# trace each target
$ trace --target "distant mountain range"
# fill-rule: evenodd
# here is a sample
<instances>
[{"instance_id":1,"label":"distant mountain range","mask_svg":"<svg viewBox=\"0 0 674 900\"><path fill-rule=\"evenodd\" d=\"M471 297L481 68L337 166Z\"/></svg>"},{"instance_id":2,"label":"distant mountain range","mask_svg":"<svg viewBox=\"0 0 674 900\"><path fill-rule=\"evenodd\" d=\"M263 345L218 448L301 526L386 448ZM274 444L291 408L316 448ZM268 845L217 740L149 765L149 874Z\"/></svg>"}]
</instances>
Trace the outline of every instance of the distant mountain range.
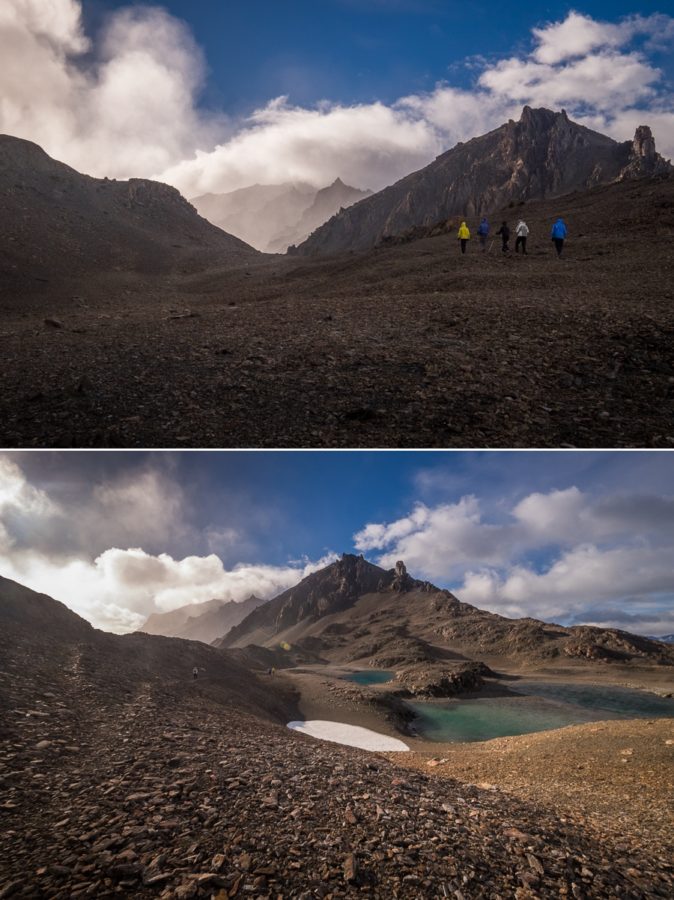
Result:
<instances>
[{"instance_id":1,"label":"distant mountain range","mask_svg":"<svg viewBox=\"0 0 674 900\"><path fill-rule=\"evenodd\" d=\"M449 659L460 660L512 659L520 663L541 663L558 659L608 663L612 662L674 664L674 648L664 648L662 643L622 631L588 626L564 627L530 618L510 619L461 602L452 593L411 577L401 561L393 570L385 570L358 556L345 554L340 560L306 577L298 584L252 612L214 645L221 647L244 647L250 644L272 647L286 644L338 662L368 659L370 663L384 668Z\"/></svg>"},{"instance_id":2,"label":"distant mountain range","mask_svg":"<svg viewBox=\"0 0 674 900\"><path fill-rule=\"evenodd\" d=\"M222 194L205 194L191 199L199 213L215 225L236 236L262 251L272 253L285 253L288 247L305 241L310 234L337 212L370 195L371 191L350 187L337 178L331 185L319 190L306 183L266 185L259 184Z\"/></svg>"},{"instance_id":3,"label":"distant mountain range","mask_svg":"<svg viewBox=\"0 0 674 900\"><path fill-rule=\"evenodd\" d=\"M57 274L69 276L115 270L151 274L202 269L209 262L241 262L258 256L256 250L203 219L175 188L162 183L138 179L120 181L88 177L49 157L36 143L0 134L0 195L2 199L0 218L0 275L18 279L48 277Z\"/></svg>"},{"instance_id":4,"label":"distant mountain range","mask_svg":"<svg viewBox=\"0 0 674 900\"><path fill-rule=\"evenodd\" d=\"M457 145L424 168L333 216L296 249L299 254L310 256L373 248L388 237L402 233L416 226L430 226L454 216L474 218L531 200L554 197L627 178L673 174L674 168L656 152L654 139L647 125L637 128L633 141L620 142L571 121L565 113L525 106L518 122L512 120L487 134Z\"/></svg>"},{"instance_id":5,"label":"distant mountain range","mask_svg":"<svg viewBox=\"0 0 674 900\"><path fill-rule=\"evenodd\" d=\"M666 643L674 643L674 634L666 634L668 635L655 636L651 636L653 640L660 641Z\"/></svg>"},{"instance_id":6,"label":"distant mountain range","mask_svg":"<svg viewBox=\"0 0 674 900\"><path fill-rule=\"evenodd\" d=\"M170 612L152 614L138 630L145 633L200 641L209 643L227 634L230 629L241 622L247 615L266 601L251 594L246 600L238 602L215 599L201 603L188 604Z\"/></svg>"}]
</instances>

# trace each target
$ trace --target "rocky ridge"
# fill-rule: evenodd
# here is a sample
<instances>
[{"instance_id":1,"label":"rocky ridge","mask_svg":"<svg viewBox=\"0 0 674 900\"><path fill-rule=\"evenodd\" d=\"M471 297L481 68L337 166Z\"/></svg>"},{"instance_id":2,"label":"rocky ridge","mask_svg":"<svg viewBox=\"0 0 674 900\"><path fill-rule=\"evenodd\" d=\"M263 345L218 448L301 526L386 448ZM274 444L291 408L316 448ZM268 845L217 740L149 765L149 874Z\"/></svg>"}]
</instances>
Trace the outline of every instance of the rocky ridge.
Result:
<instances>
[{"instance_id":1,"label":"rocky ridge","mask_svg":"<svg viewBox=\"0 0 674 900\"><path fill-rule=\"evenodd\" d=\"M195 271L215 262L240 264L257 256L253 248L202 219L176 189L162 183L139 179L124 181L93 178L51 158L36 144L8 135L0 135L0 193L4 199L0 221L0 285L18 289L34 280L106 272L131 272L149 275Z\"/></svg>"},{"instance_id":2,"label":"rocky ridge","mask_svg":"<svg viewBox=\"0 0 674 900\"><path fill-rule=\"evenodd\" d=\"M244 646L249 643L276 646L282 643L299 646L328 659L344 661L366 660L377 667L398 669L405 666L437 664L436 678L450 662L458 677L462 663L484 659L521 660L539 663L568 658L591 662L674 666L674 647L623 631L585 626L565 627L528 618L513 620L459 601L452 593L410 576L402 560L392 570L384 570L361 557L345 553L341 559L306 577L300 583L254 611L218 642L217 646Z\"/></svg>"},{"instance_id":3,"label":"rocky ridge","mask_svg":"<svg viewBox=\"0 0 674 900\"><path fill-rule=\"evenodd\" d=\"M452 216L475 217L526 201L554 197L602 184L647 176L673 175L674 168L656 152L654 139L648 126L639 126L633 140L620 143L571 121L565 111L557 112L525 106L518 122L511 121L487 134L457 145L423 169L410 175L330 219L297 248L298 253L306 256L330 254L371 248L411 229L432 227Z\"/></svg>"},{"instance_id":4,"label":"rocky ridge","mask_svg":"<svg viewBox=\"0 0 674 900\"><path fill-rule=\"evenodd\" d=\"M295 225L279 236L269 247L269 252L283 252L294 253L297 245L303 243L311 233L336 214L365 198L372 195L372 191L357 189L346 184L338 177L332 184L320 190L316 193L312 203L304 212Z\"/></svg>"}]
</instances>

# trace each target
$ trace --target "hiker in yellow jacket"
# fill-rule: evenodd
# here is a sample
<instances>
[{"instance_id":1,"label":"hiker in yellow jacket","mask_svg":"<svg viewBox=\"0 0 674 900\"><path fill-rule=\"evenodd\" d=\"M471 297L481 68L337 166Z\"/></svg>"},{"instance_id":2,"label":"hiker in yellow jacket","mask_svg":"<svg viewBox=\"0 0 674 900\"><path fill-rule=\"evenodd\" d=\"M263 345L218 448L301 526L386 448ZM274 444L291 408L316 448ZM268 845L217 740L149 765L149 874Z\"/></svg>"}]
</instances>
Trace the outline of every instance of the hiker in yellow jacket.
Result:
<instances>
[{"instance_id":1,"label":"hiker in yellow jacket","mask_svg":"<svg viewBox=\"0 0 674 900\"><path fill-rule=\"evenodd\" d=\"M464 220L460 226L458 230L458 238L460 242L461 249L461 253L465 255L466 251L467 243L470 238L470 232Z\"/></svg>"}]
</instances>

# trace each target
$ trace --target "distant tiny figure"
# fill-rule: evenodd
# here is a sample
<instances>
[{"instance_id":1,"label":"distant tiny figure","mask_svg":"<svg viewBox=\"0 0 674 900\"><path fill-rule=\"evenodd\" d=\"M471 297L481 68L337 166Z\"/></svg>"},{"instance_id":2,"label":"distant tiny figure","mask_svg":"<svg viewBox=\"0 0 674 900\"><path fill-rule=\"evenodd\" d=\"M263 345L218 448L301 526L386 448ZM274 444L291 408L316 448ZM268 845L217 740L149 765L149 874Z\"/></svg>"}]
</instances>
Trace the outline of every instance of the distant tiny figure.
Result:
<instances>
[{"instance_id":1,"label":"distant tiny figure","mask_svg":"<svg viewBox=\"0 0 674 900\"><path fill-rule=\"evenodd\" d=\"M522 248L523 255L527 255L526 247L527 237L529 235L529 231L528 227L524 221L520 220L516 227L516 235L515 252L518 253L520 245Z\"/></svg>"},{"instance_id":2,"label":"distant tiny figure","mask_svg":"<svg viewBox=\"0 0 674 900\"><path fill-rule=\"evenodd\" d=\"M556 249L558 258L561 256L564 244L564 241L567 235L567 229L563 220L560 216L552 226L551 237Z\"/></svg>"},{"instance_id":3,"label":"distant tiny figure","mask_svg":"<svg viewBox=\"0 0 674 900\"><path fill-rule=\"evenodd\" d=\"M465 255L466 251L467 243L470 238L470 232L467 226L465 221L463 221L460 226L458 230L458 238L460 243L461 249L461 253Z\"/></svg>"},{"instance_id":4,"label":"distant tiny figure","mask_svg":"<svg viewBox=\"0 0 674 900\"><path fill-rule=\"evenodd\" d=\"M197 679L198 675L198 668L195 666L192 671L193 677L193 679Z\"/></svg>"},{"instance_id":5,"label":"distant tiny figure","mask_svg":"<svg viewBox=\"0 0 674 900\"><path fill-rule=\"evenodd\" d=\"M479 237L482 252L485 252L486 250L487 239L489 234L489 224L487 218L483 217L481 220L477 230L477 233Z\"/></svg>"},{"instance_id":6,"label":"distant tiny figure","mask_svg":"<svg viewBox=\"0 0 674 900\"><path fill-rule=\"evenodd\" d=\"M506 254L509 250L509 246L510 230L508 225L506 221L503 221L500 229L496 233L497 235L501 235L502 241L502 252Z\"/></svg>"}]
</instances>

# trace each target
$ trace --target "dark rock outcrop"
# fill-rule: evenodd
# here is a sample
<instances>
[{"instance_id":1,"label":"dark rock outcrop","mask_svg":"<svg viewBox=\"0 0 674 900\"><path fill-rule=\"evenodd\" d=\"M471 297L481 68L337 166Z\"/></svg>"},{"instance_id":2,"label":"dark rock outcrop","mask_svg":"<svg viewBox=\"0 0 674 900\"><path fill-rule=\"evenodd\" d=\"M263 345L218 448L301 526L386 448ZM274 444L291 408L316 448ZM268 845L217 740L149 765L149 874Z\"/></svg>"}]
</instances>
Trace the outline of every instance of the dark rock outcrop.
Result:
<instances>
[{"instance_id":1,"label":"dark rock outcrop","mask_svg":"<svg viewBox=\"0 0 674 900\"><path fill-rule=\"evenodd\" d=\"M621 662L635 660L654 661L667 664L674 664L674 653L663 652L656 641L616 629L604 629L593 626L577 626L569 629L569 638L564 647L564 653L568 656L608 662Z\"/></svg>"},{"instance_id":2,"label":"dark rock outcrop","mask_svg":"<svg viewBox=\"0 0 674 900\"><path fill-rule=\"evenodd\" d=\"M519 121L509 122L489 133L457 145L427 166L333 217L297 248L297 252L307 256L368 249L415 228L434 226L452 216L474 217L495 212L511 204L557 196L626 178L673 173L673 167L656 153L650 128L639 126L633 142L620 142L571 121L566 113L525 107Z\"/></svg>"},{"instance_id":3,"label":"dark rock outcrop","mask_svg":"<svg viewBox=\"0 0 674 900\"><path fill-rule=\"evenodd\" d=\"M454 666L451 670L442 669L437 666L427 668L419 667L398 673L396 682L403 687L408 696L444 698L456 696L468 692L479 691L484 685L484 677L494 677L493 671L481 661L471 661Z\"/></svg>"},{"instance_id":4,"label":"dark rock outcrop","mask_svg":"<svg viewBox=\"0 0 674 900\"><path fill-rule=\"evenodd\" d=\"M644 125L637 127L631 146L628 161L616 180L624 180L630 178L647 176L668 175L672 173L672 165L657 153L655 147L655 141L649 126Z\"/></svg>"}]
</instances>

